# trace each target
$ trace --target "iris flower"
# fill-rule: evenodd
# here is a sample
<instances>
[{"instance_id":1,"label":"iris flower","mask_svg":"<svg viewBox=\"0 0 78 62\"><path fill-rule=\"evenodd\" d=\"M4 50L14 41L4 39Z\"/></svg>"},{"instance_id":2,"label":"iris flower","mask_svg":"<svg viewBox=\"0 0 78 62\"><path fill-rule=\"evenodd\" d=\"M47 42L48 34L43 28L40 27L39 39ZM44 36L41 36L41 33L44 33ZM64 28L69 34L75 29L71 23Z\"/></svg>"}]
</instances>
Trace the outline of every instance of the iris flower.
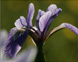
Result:
<instances>
[{"instance_id":1,"label":"iris flower","mask_svg":"<svg viewBox=\"0 0 78 62\"><path fill-rule=\"evenodd\" d=\"M13 57L18 53L25 41L28 36L29 35L30 35L34 42L37 46L38 47L38 51L42 52L40 51L42 51L42 47L46 39L50 37L50 36L58 30L64 28L68 28L69 29L78 35L78 29L74 26L70 24L66 23L62 23L62 24L58 26L53 29L48 34L47 32L53 20L59 15L62 10L61 8L56 8L58 7L54 4L51 4L47 9L46 11L41 11L43 10L39 9L38 12L36 19L36 22L34 26L32 26L32 20L34 15L34 11L35 11L33 3L30 3L29 6L27 18L26 20L23 16L19 16L21 17L15 21L17 22L14 23L16 27L12 28L9 33L8 35L8 39L6 45L5 52L7 55L8 56L11 58Z\"/></svg>"}]
</instances>

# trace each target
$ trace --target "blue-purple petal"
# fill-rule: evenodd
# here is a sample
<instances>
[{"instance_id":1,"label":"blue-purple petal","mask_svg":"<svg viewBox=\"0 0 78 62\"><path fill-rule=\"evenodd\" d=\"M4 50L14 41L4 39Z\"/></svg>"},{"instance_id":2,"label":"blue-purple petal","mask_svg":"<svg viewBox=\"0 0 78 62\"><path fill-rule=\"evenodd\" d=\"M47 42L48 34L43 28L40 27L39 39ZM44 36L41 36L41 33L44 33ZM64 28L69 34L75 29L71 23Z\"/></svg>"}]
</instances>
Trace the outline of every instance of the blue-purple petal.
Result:
<instances>
[{"instance_id":1,"label":"blue-purple petal","mask_svg":"<svg viewBox=\"0 0 78 62\"><path fill-rule=\"evenodd\" d=\"M59 10L62 11L62 9L60 8L56 8L58 7L54 4L52 4L48 7L47 11L51 11L52 16L56 14L56 12L57 14Z\"/></svg>"},{"instance_id":2,"label":"blue-purple petal","mask_svg":"<svg viewBox=\"0 0 78 62\"><path fill-rule=\"evenodd\" d=\"M53 14L54 16L56 9L57 11L57 6L55 4L51 4L47 9L47 11L51 11L53 17Z\"/></svg>"},{"instance_id":3,"label":"blue-purple petal","mask_svg":"<svg viewBox=\"0 0 78 62\"><path fill-rule=\"evenodd\" d=\"M43 32L44 29L47 24L49 19L51 16L51 11L49 11L45 13L39 20L39 27L41 32Z\"/></svg>"},{"instance_id":4,"label":"blue-purple petal","mask_svg":"<svg viewBox=\"0 0 78 62\"><path fill-rule=\"evenodd\" d=\"M52 13L51 16L48 21L44 29L43 34L45 35L49 27L54 19L59 15L62 10L60 8L56 10L54 16Z\"/></svg>"},{"instance_id":5,"label":"blue-purple petal","mask_svg":"<svg viewBox=\"0 0 78 62\"><path fill-rule=\"evenodd\" d=\"M63 23L62 25L61 23L61 26L69 29L75 33L77 36L78 34L78 28L76 28L76 27L72 25L67 23Z\"/></svg>"},{"instance_id":6,"label":"blue-purple petal","mask_svg":"<svg viewBox=\"0 0 78 62\"><path fill-rule=\"evenodd\" d=\"M28 35L28 31L26 30L25 32L17 29L18 28L15 28L11 29L8 35L8 39L6 44L5 51L6 55L10 57L11 58L15 56L19 51L21 48L21 47L25 41Z\"/></svg>"},{"instance_id":7,"label":"blue-purple petal","mask_svg":"<svg viewBox=\"0 0 78 62\"><path fill-rule=\"evenodd\" d=\"M34 14L34 10L35 12L33 3L30 3L28 12L27 19L27 25L33 26L32 25L32 21Z\"/></svg>"},{"instance_id":8,"label":"blue-purple petal","mask_svg":"<svg viewBox=\"0 0 78 62\"><path fill-rule=\"evenodd\" d=\"M41 16L45 14L45 12L39 9L38 12L36 19L36 21L35 25L38 29L39 30L40 30L39 25L39 20Z\"/></svg>"},{"instance_id":9,"label":"blue-purple petal","mask_svg":"<svg viewBox=\"0 0 78 62\"><path fill-rule=\"evenodd\" d=\"M58 7L54 4L53 4L49 6L47 10L48 11L44 13L44 15L41 16L40 12L41 14L41 10L39 10L38 14L36 19L37 19L36 25L39 30L40 28L40 30L43 34L44 35L45 35L52 21L59 15L62 10L61 8L56 8ZM47 12L51 12L48 14L46 14ZM39 20L38 21L38 19L39 19Z\"/></svg>"},{"instance_id":10,"label":"blue-purple petal","mask_svg":"<svg viewBox=\"0 0 78 62\"><path fill-rule=\"evenodd\" d=\"M26 27L27 25L26 19L22 16L20 16L20 18L15 21L17 22L14 23L18 30L19 29Z\"/></svg>"},{"instance_id":11,"label":"blue-purple petal","mask_svg":"<svg viewBox=\"0 0 78 62\"><path fill-rule=\"evenodd\" d=\"M45 14L45 12L39 9L38 12L36 19L37 20L39 20L40 17Z\"/></svg>"}]
</instances>

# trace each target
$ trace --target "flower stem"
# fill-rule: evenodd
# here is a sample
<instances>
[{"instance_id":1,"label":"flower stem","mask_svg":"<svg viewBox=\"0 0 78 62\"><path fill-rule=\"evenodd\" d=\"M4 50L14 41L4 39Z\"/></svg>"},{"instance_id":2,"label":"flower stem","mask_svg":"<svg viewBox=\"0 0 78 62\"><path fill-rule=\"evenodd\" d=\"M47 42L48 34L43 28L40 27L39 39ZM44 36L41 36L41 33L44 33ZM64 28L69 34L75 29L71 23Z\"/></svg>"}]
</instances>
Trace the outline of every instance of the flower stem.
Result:
<instances>
[{"instance_id":1,"label":"flower stem","mask_svg":"<svg viewBox=\"0 0 78 62\"><path fill-rule=\"evenodd\" d=\"M38 52L36 57L35 62L45 62L45 60L43 52L43 43L40 42L42 41L38 41L37 46Z\"/></svg>"}]
</instances>

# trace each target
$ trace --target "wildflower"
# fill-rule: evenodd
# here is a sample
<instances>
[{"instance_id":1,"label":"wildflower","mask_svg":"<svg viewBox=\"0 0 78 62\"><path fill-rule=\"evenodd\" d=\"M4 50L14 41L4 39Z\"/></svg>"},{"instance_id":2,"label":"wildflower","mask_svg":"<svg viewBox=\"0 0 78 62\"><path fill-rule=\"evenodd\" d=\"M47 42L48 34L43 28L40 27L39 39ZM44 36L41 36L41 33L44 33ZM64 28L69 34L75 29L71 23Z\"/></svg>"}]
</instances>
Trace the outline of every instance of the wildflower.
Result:
<instances>
[{"instance_id":1,"label":"wildflower","mask_svg":"<svg viewBox=\"0 0 78 62\"><path fill-rule=\"evenodd\" d=\"M27 17L27 19L25 19L22 15L17 21L16 19L15 25L16 27L11 29L8 35L8 41L6 47L5 52L8 56L12 58L13 57L16 55L21 48L27 37L29 34L31 36L37 46L38 50L38 54L40 53L41 55L40 60L42 57L42 61L44 61L43 53L42 50L43 52L42 47L43 45L45 40L55 32L60 29L63 28L68 28L69 29L78 35L78 29L74 26L70 24L66 23L64 23L59 26L55 28L51 31L48 33L47 32L52 21L59 15L62 10L61 8L56 8L58 7L54 4L51 4L48 8L46 12L39 9L36 19L36 22L34 28L32 25L32 21L34 13L34 5L31 3L30 2L28 14ZM40 55L36 55L38 56Z\"/></svg>"}]
</instances>

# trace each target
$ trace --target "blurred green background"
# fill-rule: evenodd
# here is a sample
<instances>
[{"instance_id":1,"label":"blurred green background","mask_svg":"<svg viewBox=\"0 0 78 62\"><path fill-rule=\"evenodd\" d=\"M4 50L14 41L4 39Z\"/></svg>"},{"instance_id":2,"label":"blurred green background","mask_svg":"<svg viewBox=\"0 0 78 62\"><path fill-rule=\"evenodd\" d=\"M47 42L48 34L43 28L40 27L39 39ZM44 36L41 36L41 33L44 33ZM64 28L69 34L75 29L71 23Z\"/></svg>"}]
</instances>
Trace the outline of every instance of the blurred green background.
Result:
<instances>
[{"instance_id":1,"label":"blurred green background","mask_svg":"<svg viewBox=\"0 0 78 62\"><path fill-rule=\"evenodd\" d=\"M58 17L56 17L56 18L52 23L49 30L51 30L55 27L61 24L62 23L67 22L65 23L69 23L77 27L78 29L78 2L77 0L69 1L71 0L63 1L64 0L54 1L55 0L50 1L46 0L47 1L37 1L39 0L33 1L35 0L31 1L20 0L13 1L15 0L11 1L13 0L9 1L11 0L8 0L4 1L0 1L1 2L0 6L1 4L0 8L1 12L0 13L0 29L6 29L8 31L12 28L14 27L14 23L20 16L24 16L26 18L28 11L28 7L29 3L32 3L30 2L34 3L35 8L35 12L33 20L33 26L36 20L36 16L38 12L39 9L41 9L45 11L46 11L49 5L52 4L56 4L58 8L62 8L62 11ZM44 49L44 53L46 58L46 62L78 62L78 36L68 29L64 29L62 30L61 30L52 35L51 37L47 39L43 48ZM26 41L28 41L23 45L23 49L30 45L33 45L32 41L30 40L30 36Z\"/></svg>"}]
</instances>

